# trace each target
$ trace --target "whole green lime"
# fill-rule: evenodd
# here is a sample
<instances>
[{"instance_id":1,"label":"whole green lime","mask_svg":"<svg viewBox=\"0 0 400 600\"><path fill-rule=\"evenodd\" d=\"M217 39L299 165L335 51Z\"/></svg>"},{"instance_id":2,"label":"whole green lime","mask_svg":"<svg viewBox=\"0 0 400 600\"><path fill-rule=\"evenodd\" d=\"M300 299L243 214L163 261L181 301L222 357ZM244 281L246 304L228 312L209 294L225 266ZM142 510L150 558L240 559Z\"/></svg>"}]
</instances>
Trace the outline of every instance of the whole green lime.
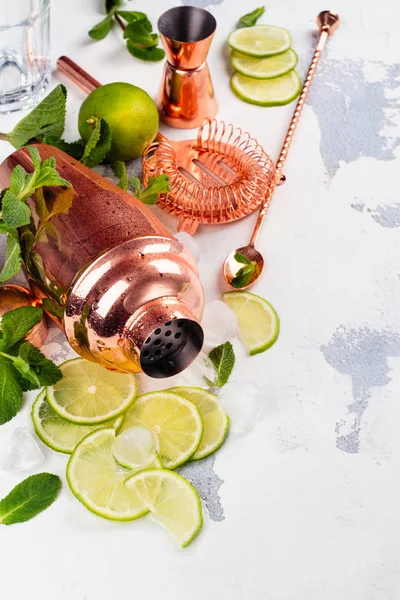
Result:
<instances>
[{"instance_id":1,"label":"whole green lime","mask_svg":"<svg viewBox=\"0 0 400 600\"><path fill-rule=\"evenodd\" d=\"M118 160L125 161L133 159L142 155L145 149L154 139L157 133L159 120L156 106L153 100L144 90L129 83L117 82L107 84L93 90L83 103L79 111L78 122L79 133L86 143L92 132L92 127L86 122L93 116L103 118L111 128L112 136L112 142L111 149L107 156L107 160L111 162Z\"/></svg>"}]
</instances>

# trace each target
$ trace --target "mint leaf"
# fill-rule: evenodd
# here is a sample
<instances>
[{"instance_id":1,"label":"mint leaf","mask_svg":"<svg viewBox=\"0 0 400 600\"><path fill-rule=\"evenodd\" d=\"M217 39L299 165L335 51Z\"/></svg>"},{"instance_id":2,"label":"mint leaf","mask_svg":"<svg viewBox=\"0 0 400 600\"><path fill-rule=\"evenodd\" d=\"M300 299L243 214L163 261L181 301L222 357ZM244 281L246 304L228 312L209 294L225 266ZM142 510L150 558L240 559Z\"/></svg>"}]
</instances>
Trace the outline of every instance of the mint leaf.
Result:
<instances>
[{"instance_id":1,"label":"mint leaf","mask_svg":"<svg viewBox=\"0 0 400 600\"><path fill-rule=\"evenodd\" d=\"M105 158L111 147L111 129L104 119L95 117L92 117L94 124L92 133L85 147L84 153L81 160L82 163L91 168L101 163Z\"/></svg>"},{"instance_id":2,"label":"mint leaf","mask_svg":"<svg viewBox=\"0 0 400 600\"><path fill-rule=\"evenodd\" d=\"M40 473L29 477L15 486L7 496L0 501L0 523L7 525L27 521L50 506L56 498L61 487L61 480L57 475L46 473Z\"/></svg>"},{"instance_id":3,"label":"mint leaf","mask_svg":"<svg viewBox=\"0 0 400 600\"><path fill-rule=\"evenodd\" d=\"M165 53L163 49L157 47L147 48L142 48L136 45L132 40L128 39L127 42L127 48L130 53L135 57L145 61L149 61L153 62L162 60L165 56Z\"/></svg>"},{"instance_id":4,"label":"mint leaf","mask_svg":"<svg viewBox=\"0 0 400 600\"><path fill-rule=\"evenodd\" d=\"M9 311L3 314L0 325L3 336L0 342L0 346L2 350L7 350L13 346L18 342L24 339L25 335L38 323L42 320L43 312L41 308L28 306L24 307L22 306Z\"/></svg>"},{"instance_id":5,"label":"mint leaf","mask_svg":"<svg viewBox=\"0 0 400 600\"><path fill-rule=\"evenodd\" d=\"M227 383L233 368L235 361L235 357L233 348L231 342L227 342L215 348L209 353L209 357L216 371L216 380L213 384L219 387L223 387Z\"/></svg>"},{"instance_id":6,"label":"mint leaf","mask_svg":"<svg viewBox=\"0 0 400 600\"><path fill-rule=\"evenodd\" d=\"M22 389L18 381L16 372L12 364L0 357L0 425L1 425L9 421L17 414L21 407L23 398Z\"/></svg>"},{"instance_id":7,"label":"mint leaf","mask_svg":"<svg viewBox=\"0 0 400 600\"><path fill-rule=\"evenodd\" d=\"M101 40L105 38L111 30L113 23L113 14L108 14L104 19L89 30L88 35L93 39L97 40Z\"/></svg>"},{"instance_id":8,"label":"mint leaf","mask_svg":"<svg viewBox=\"0 0 400 600\"><path fill-rule=\"evenodd\" d=\"M150 47L157 46L159 39L159 35L149 33L147 27L140 21L134 21L129 23L125 29L123 37L130 40L135 43L146 48Z\"/></svg>"},{"instance_id":9,"label":"mint leaf","mask_svg":"<svg viewBox=\"0 0 400 600\"><path fill-rule=\"evenodd\" d=\"M237 252L236 252L234 256L234 259L238 262L244 264L253 264L252 261L243 255Z\"/></svg>"},{"instance_id":10,"label":"mint leaf","mask_svg":"<svg viewBox=\"0 0 400 600\"><path fill-rule=\"evenodd\" d=\"M41 103L19 122L9 135L9 141L15 148L19 148L27 144L30 140L37 139L41 140L46 137L49 138L59 139L64 131L66 108L66 99L67 93L66 88L62 85L58 85L50 94L43 99Z\"/></svg>"},{"instance_id":11,"label":"mint leaf","mask_svg":"<svg viewBox=\"0 0 400 600\"><path fill-rule=\"evenodd\" d=\"M18 196L18 195L22 193L25 187L26 177L27 174L25 170L22 166L18 164L14 168L11 174L10 182L9 191ZM7 191L5 189L5 194Z\"/></svg>"},{"instance_id":12,"label":"mint leaf","mask_svg":"<svg viewBox=\"0 0 400 600\"><path fill-rule=\"evenodd\" d=\"M121 161L115 161L112 165L112 169L114 174L119 180L117 186L126 191L127 191L128 187L128 180L126 166L125 162Z\"/></svg>"},{"instance_id":13,"label":"mint leaf","mask_svg":"<svg viewBox=\"0 0 400 600\"><path fill-rule=\"evenodd\" d=\"M253 11L242 16L239 21L239 26L244 27L251 27L255 25L257 21L262 15L265 11L265 7L264 6L253 10Z\"/></svg>"},{"instance_id":14,"label":"mint leaf","mask_svg":"<svg viewBox=\"0 0 400 600\"><path fill-rule=\"evenodd\" d=\"M36 147L33 146L29 146L28 149L32 162L35 171L39 170L41 165L41 158L39 152Z\"/></svg>"},{"instance_id":15,"label":"mint leaf","mask_svg":"<svg viewBox=\"0 0 400 600\"><path fill-rule=\"evenodd\" d=\"M18 356L13 359L13 367L17 370L24 381L24 385L22 386L24 391L33 390L41 387L40 381L38 377L35 372L31 369L29 364L22 357Z\"/></svg>"},{"instance_id":16,"label":"mint leaf","mask_svg":"<svg viewBox=\"0 0 400 600\"><path fill-rule=\"evenodd\" d=\"M13 193L9 190L7 190L2 201L2 214L6 228L17 228L21 226L29 224L31 217L31 211L28 205L20 199Z\"/></svg>"},{"instance_id":17,"label":"mint leaf","mask_svg":"<svg viewBox=\"0 0 400 600\"><path fill-rule=\"evenodd\" d=\"M25 372L29 373L28 377L22 375L32 381L36 378L39 383L36 387L49 386L54 384L61 379L62 373L59 367L50 360L46 358L38 348L30 343L25 341L19 346L18 358L28 364L30 370ZM16 366L17 362L14 362L14 366Z\"/></svg>"},{"instance_id":18,"label":"mint leaf","mask_svg":"<svg viewBox=\"0 0 400 600\"><path fill-rule=\"evenodd\" d=\"M16 229L7 229L8 236L7 238L6 249L5 262L3 267L0 273L0 283L4 282L18 274L21 266L21 252L18 233Z\"/></svg>"},{"instance_id":19,"label":"mint leaf","mask_svg":"<svg viewBox=\"0 0 400 600\"><path fill-rule=\"evenodd\" d=\"M248 285L250 282L255 271L256 265L255 263L251 263L242 268L238 270L231 282L232 287L239 289Z\"/></svg>"},{"instance_id":20,"label":"mint leaf","mask_svg":"<svg viewBox=\"0 0 400 600\"><path fill-rule=\"evenodd\" d=\"M129 23L135 22L139 22L145 27L146 31L151 32L152 30L152 26L145 13L138 11L122 11L118 10L117 15L123 18Z\"/></svg>"},{"instance_id":21,"label":"mint leaf","mask_svg":"<svg viewBox=\"0 0 400 600\"><path fill-rule=\"evenodd\" d=\"M33 190L41 187L56 186L60 186L71 187L71 183L66 180L60 176L54 167L47 165L42 165L36 175L32 188L29 192L29 196Z\"/></svg>"},{"instance_id":22,"label":"mint leaf","mask_svg":"<svg viewBox=\"0 0 400 600\"><path fill-rule=\"evenodd\" d=\"M169 179L167 175L163 174L154 177L148 177L148 186L144 190L135 192L136 197L143 202L150 205L155 204L159 195L169 193L170 189Z\"/></svg>"}]
</instances>

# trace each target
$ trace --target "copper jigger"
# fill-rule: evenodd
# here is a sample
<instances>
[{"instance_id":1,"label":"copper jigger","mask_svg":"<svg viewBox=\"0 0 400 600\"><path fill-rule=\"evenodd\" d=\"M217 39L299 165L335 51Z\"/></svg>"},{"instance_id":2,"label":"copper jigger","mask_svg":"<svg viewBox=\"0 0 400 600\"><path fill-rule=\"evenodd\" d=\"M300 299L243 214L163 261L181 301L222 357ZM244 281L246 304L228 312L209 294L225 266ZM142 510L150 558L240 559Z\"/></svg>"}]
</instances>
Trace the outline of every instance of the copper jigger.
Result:
<instances>
[{"instance_id":1,"label":"copper jigger","mask_svg":"<svg viewBox=\"0 0 400 600\"><path fill-rule=\"evenodd\" d=\"M147 375L158 378L171 376L185 369L199 353L203 342L203 332L199 322L203 308L203 292L194 259L183 245L179 243L143 203L61 151L51 146L37 144L42 160L54 156L58 172L73 185L71 189L55 187L44 188L43 198L49 215L43 222L39 215L44 213L37 198L30 198L29 203L33 217L30 224L19 230L27 278L33 292L38 299L47 298L44 309L64 330L70 344L80 355L113 370L128 372L144 371ZM26 147L11 154L0 166L0 189L9 186L11 170L20 163L29 173L33 170L31 159Z\"/></svg>"},{"instance_id":2,"label":"copper jigger","mask_svg":"<svg viewBox=\"0 0 400 600\"><path fill-rule=\"evenodd\" d=\"M162 81L156 103L159 110L160 120L171 127L178 128L192 128L199 127L205 118L213 118L217 112L217 104L206 58L216 29L216 20L207 10L189 6L174 7L162 14L158 21L158 27L167 58Z\"/></svg>"}]
</instances>

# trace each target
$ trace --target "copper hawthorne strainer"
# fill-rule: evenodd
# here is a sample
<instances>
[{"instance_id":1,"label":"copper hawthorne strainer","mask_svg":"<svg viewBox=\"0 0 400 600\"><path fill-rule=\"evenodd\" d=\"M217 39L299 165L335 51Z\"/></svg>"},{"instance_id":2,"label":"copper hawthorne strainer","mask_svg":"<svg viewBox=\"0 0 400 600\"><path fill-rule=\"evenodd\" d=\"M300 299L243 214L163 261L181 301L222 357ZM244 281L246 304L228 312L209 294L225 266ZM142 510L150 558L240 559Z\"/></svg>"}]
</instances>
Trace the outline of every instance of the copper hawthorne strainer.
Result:
<instances>
[{"instance_id":1,"label":"copper hawthorne strainer","mask_svg":"<svg viewBox=\"0 0 400 600\"><path fill-rule=\"evenodd\" d=\"M149 177L164 173L169 176L171 191L166 195L160 195L157 204L166 211L178 217L178 230L194 234L199 224L217 224L231 222L246 216L258 208L266 197L272 193L276 183L276 172L274 163L258 142L248 134L230 124L206 119L198 131L197 138L191 140L171 141L158 132L156 141L147 148L143 156L143 177L146 185ZM102 85L67 57L62 56L57 61L58 69L88 93Z\"/></svg>"},{"instance_id":2,"label":"copper hawthorne strainer","mask_svg":"<svg viewBox=\"0 0 400 600\"><path fill-rule=\"evenodd\" d=\"M158 206L179 218L178 230L193 234L199 224L219 224L237 220L249 214L259 207L266 195L272 194L276 181L275 167L271 159L256 140L239 128L214 120L205 120L200 128L196 139L179 141L171 141L159 135L159 140L148 147L143 156L143 166L144 180L147 185L148 177L164 173L170 178L171 191L166 195L161 195L158 200Z\"/></svg>"}]
</instances>

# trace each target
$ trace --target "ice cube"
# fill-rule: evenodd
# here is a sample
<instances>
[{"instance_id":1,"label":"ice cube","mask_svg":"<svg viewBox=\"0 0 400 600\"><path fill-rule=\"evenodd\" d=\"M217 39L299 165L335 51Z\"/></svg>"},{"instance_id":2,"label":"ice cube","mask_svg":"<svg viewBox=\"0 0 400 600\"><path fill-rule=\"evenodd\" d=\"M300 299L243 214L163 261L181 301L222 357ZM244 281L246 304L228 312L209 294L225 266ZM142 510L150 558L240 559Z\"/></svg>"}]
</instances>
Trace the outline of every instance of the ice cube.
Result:
<instances>
[{"instance_id":1,"label":"ice cube","mask_svg":"<svg viewBox=\"0 0 400 600\"><path fill-rule=\"evenodd\" d=\"M43 453L35 440L28 430L24 427L19 427L13 433L5 450L2 463L3 470L8 471L19 471L31 469L43 463L45 459Z\"/></svg>"},{"instance_id":2,"label":"ice cube","mask_svg":"<svg viewBox=\"0 0 400 600\"><path fill-rule=\"evenodd\" d=\"M198 243L193 236L185 232L179 232L175 234L176 239L177 239L189 250L196 262L198 262L200 257L200 247Z\"/></svg>"},{"instance_id":3,"label":"ice cube","mask_svg":"<svg viewBox=\"0 0 400 600\"><path fill-rule=\"evenodd\" d=\"M154 459L157 451L157 445L155 436L149 429L139 426L135 426L124 431L117 436L113 443L113 454L118 463L124 467L128 468L137 469L144 468L150 464Z\"/></svg>"},{"instance_id":4,"label":"ice cube","mask_svg":"<svg viewBox=\"0 0 400 600\"><path fill-rule=\"evenodd\" d=\"M205 305L203 317L201 322L204 332L204 346L210 349L231 340L235 337L238 327L238 322L237 317L233 311L223 302L219 300L215 300Z\"/></svg>"},{"instance_id":5,"label":"ice cube","mask_svg":"<svg viewBox=\"0 0 400 600\"><path fill-rule=\"evenodd\" d=\"M178 385L201 387L207 388L209 384L207 383L205 378L213 382L216 376L216 371L211 361L206 353L201 352L189 367L180 373Z\"/></svg>"},{"instance_id":6,"label":"ice cube","mask_svg":"<svg viewBox=\"0 0 400 600\"><path fill-rule=\"evenodd\" d=\"M232 433L243 434L252 430L256 424L261 408L261 397L260 392L256 386L251 382L245 381L239 382L230 382L220 389L218 399L220 404L230 418L230 430Z\"/></svg>"}]
</instances>

